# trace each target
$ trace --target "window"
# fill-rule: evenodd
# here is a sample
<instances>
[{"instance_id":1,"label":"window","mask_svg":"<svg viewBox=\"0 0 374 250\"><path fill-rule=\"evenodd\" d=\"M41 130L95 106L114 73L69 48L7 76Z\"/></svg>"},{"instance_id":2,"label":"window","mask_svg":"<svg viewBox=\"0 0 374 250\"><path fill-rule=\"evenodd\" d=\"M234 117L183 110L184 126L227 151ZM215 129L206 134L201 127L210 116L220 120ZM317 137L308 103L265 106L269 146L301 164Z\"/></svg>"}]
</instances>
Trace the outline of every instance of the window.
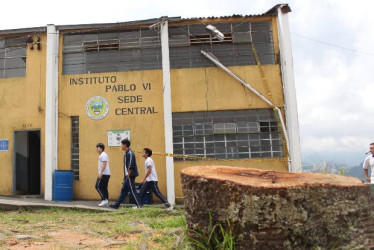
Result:
<instances>
[{"instance_id":1,"label":"window","mask_svg":"<svg viewBox=\"0 0 374 250\"><path fill-rule=\"evenodd\" d=\"M117 39L114 39L110 40L103 40L89 41L85 41L83 45L85 53L86 52L98 51L113 50L119 50L119 40Z\"/></svg>"},{"instance_id":2,"label":"window","mask_svg":"<svg viewBox=\"0 0 374 250\"><path fill-rule=\"evenodd\" d=\"M74 174L74 180L79 180L79 117L77 116L72 116L71 119L71 130L72 128L71 135L71 169L73 170Z\"/></svg>"},{"instance_id":3,"label":"window","mask_svg":"<svg viewBox=\"0 0 374 250\"><path fill-rule=\"evenodd\" d=\"M217 134L229 134L236 133L236 123L215 123L214 126L214 133Z\"/></svg>"},{"instance_id":4,"label":"window","mask_svg":"<svg viewBox=\"0 0 374 250\"><path fill-rule=\"evenodd\" d=\"M210 51L219 59L221 63L227 66L257 65L250 44L252 40L262 64L276 64L276 59L274 49L272 26L270 21L262 22L218 23L212 24L226 36L223 41L213 38L204 25L169 26L170 65L171 69L211 67L215 65L201 54L201 50ZM86 33L65 33L63 43L63 74L73 74L127 71L161 69L162 67L160 34L154 30L146 28L139 28L134 30L101 31Z\"/></svg>"},{"instance_id":5,"label":"window","mask_svg":"<svg viewBox=\"0 0 374 250\"><path fill-rule=\"evenodd\" d=\"M205 28L205 25L190 25L174 27L169 28L170 65L171 69L186 68L213 67L214 65L201 54L201 50L210 51L219 59L221 63L227 66L256 65L256 63L250 43L252 41L260 60L261 64L275 64L276 60L275 55L271 22L267 21L263 22L222 23L211 23L226 36L223 41L213 38Z\"/></svg>"},{"instance_id":6,"label":"window","mask_svg":"<svg viewBox=\"0 0 374 250\"><path fill-rule=\"evenodd\" d=\"M225 34L224 35L224 40L222 40L222 41L216 38L211 36L210 34L196 35L191 35L190 38L190 44L192 45L203 44L207 44L212 45L216 43L232 43L231 33L227 33Z\"/></svg>"},{"instance_id":7,"label":"window","mask_svg":"<svg viewBox=\"0 0 374 250\"><path fill-rule=\"evenodd\" d=\"M0 78L17 77L21 77L25 76L26 68L26 45L24 37L19 37L15 38L10 38L0 39Z\"/></svg>"},{"instance_id":8,"label":"window","mask_svg":"<svg viewBox=\"0 0 374 250\"><path fill-rule=\"evenodd\" d=\"M161 69L162 65L160 39L159 34L153 30L145 29L136 29L132 30L108 32L103 32L74 34L64 34L63 49L63 74L76 74L89 73L112 72L139 70L144 70Z\"/></svg>"},{"instance_id":9,"label":"window","mask_svg":"<svg viewBox=\"0 0 374 250\"><path fill-rule=\"evenodd\" d=\"M174 154L180 154L228 159L251 158L283 157L283 147L281 137L273 111L270 109L262 109L260 110L248 110L226 111L175 113L173 115L173 136Z\"/></svg>"}]
</instances>

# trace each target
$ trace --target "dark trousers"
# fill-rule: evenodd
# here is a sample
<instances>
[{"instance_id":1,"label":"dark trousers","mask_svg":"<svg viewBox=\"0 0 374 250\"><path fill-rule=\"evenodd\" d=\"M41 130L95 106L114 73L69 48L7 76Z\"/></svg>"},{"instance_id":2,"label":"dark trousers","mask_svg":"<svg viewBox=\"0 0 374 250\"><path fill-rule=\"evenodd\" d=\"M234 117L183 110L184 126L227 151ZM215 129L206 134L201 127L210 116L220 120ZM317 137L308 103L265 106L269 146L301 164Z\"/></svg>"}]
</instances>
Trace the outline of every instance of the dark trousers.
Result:
<instances>
[{"instance_id":1,"label":"dark trousers","mask_svg":"<svg viewBox=\"0 0 374 250\"><path fill-rule=\"evenodd\" d=\"M99 194L101 198L101 200L107 200L108 198L108 184L110 177L110 175L102 175L102 177L101 179L97 178L96 184L95 187Z\"/></svg>"},{"instance_id":2,"label":"dark trousers","mask_svg":"<svg viewBox=\"0 0 374 250\"><path fill-rule=\"evenodd\" d=\"M132 195L137 206L141 206L141 203L138 195L135 190L135 177L128 178L130 177L126 176L123 183L120 194L117 201L116 201L114 205L118 207L124 200L130 191L130 195Z\"/></svg>"},{"instance_id":3,"label":"dark trousers","mask_svg":"<svg viewBox=\"0 0 374 250\"><path fill-rule=\"evenodd\" d=\"M141 187L139 194L139 197L141 201L143 200L144 196L148 190L150 190L164 203L166 207L170 207L170 205L164 196L163 196L158 187L158 182L156 181L146 181Z\"/></svg>"}]
</instances>

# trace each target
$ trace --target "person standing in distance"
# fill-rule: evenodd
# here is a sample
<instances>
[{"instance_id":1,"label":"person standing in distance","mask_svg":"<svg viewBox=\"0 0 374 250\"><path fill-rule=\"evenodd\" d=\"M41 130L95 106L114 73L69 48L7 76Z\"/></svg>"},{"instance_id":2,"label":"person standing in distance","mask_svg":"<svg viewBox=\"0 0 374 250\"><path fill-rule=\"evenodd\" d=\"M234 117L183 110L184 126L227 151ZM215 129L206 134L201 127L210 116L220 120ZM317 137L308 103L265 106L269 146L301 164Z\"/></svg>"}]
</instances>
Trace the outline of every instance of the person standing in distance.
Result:
<instances>
[{"instance_id":1,"label":"person standing in distance","mask_svg":"<svg viewBox=\"0 0 374 250\"><path fill-rule=\"evenodd\" d=\"M129 192L133 197L136 204L136 208L141 206L140 200L135 190L135 178L139 175L138 172L135 155L133 151L130 148L131 142L127 139L123 139L121 142L121 148L124 152L125 150L124 159L124 179L120 194L116 202L115 203L110 205L111 208L118 209L120 205L124 200Z\"/></svg>"},{"instance_id":2,"label":"person standing in distance","mask_svg":"<svg viewBox=\"0 0 374 250\"><path fill-rule=\"evenodd\" d=\"M363 166L365 178L369 183L374 184L374 142L369 145L369 149L370 155L367 156L364 161ZM368 172L369 166L371 169L371 176L369 179L369 174Z\"/></svg>"},{"instance_id":3,"label":"person standing in distance","mask_svg":"<svg viewBox=\"0 0 374 250\"><path fill-rule=\"evenodd\" d=\"M152 158L151 159L152 154L152 150L148 148L144 148L143 151L142 155L145 160L145 176L142 182L142 186L140 190L139 197L142 202L144 197L144 196L148 190L150 190L164 203L167 208L167 210L172 210L173 208L162 194L159 189L158 186L158 179L156 170L154 162Z\"/></svg>"},{"instance_id":4,"label":"person standing in distance","mask_svg":"<svg viewBox=\"0 0 374 250\"><path fill-rule=\"evenodd\" d=\"M97 178L95 187L99 194L101 198L101 203L97 206L104 207L108 207L108 184L110 177L110 173L109 160L108 156L104 151L105 147L103 143L99 143L96 145L96 149L99 155L98 160L98 176Z\"/></svg>"}]
</instances>

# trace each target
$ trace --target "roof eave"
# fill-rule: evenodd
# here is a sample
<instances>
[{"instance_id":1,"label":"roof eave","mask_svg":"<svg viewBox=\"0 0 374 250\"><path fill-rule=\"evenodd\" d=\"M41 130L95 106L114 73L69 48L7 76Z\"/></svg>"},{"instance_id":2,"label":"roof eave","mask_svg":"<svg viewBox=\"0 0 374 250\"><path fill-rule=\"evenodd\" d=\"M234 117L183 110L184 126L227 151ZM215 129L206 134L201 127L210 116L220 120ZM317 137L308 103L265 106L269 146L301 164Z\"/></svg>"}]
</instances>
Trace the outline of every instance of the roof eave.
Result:
<instances>
[{"instance_id":1,"label":"roof eave","mask_svg":"<svg viewBox=\"0 0 374 250\"><path fill-rule=\"evenodd\" d=\"M26 28L16 29L0 30L0 36L12 35L19 34L36 33L46 33L46 26L44 26L40 27Z\"/></svg>"},{"instance_id":2,"label":"roof eave","mask_svg":"<svg viewBox=\"0 0 374 250\"><path fill-rule=\"evenodd\" d=\"M159 17L161 18L157 18L142 20L133 21L125 22L110 23L98 24L91 24L69 25L57 25L56 28L57 30L62 31L82 30L91 29L96 29L117 28L123 28L135 26L144 26L151 25L155 23L160 21L162 19L167 18L170 22L174 21L178 21L181 20L181 17Z\"/></svg>"}]
</instances>

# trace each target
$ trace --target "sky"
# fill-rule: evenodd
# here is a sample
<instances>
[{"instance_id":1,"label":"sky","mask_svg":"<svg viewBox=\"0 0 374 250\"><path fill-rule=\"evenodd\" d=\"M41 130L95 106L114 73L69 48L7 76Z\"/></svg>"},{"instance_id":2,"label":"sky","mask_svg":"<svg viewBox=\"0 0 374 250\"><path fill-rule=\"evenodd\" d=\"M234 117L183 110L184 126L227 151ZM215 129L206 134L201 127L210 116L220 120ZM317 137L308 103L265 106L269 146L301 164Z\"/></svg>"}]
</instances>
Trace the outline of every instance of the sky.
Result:
<instances>
[{"instance_id":1,"label":"sky","mask_svg":"<svg viewBox=\"0 0 374 250\"><path fill-rule=\"evenodd\" d=\"M297 96L302 156L303 162L312 163L328 161L349 165L356 165L363 161L369 144L374 141L374 81L372 76L374 72L374 18L371 18L374 1L366 0L349 1L345 0L292 0L285 2L270 0L226 0L152 1L148 0L130 1L120 1L114 0L107 2L92 0L76 1L66 0L62 2L40 0L38 1L4 1L1 6L0 20L0 30L44 26L48 24L62 25L67 24L102 23L111 23L156 18L161 16L202 17L238 14L262 14L278 3L288 3L293 11L288 14L291 34L295 81Z\"/></svg>"}]
</instances>

